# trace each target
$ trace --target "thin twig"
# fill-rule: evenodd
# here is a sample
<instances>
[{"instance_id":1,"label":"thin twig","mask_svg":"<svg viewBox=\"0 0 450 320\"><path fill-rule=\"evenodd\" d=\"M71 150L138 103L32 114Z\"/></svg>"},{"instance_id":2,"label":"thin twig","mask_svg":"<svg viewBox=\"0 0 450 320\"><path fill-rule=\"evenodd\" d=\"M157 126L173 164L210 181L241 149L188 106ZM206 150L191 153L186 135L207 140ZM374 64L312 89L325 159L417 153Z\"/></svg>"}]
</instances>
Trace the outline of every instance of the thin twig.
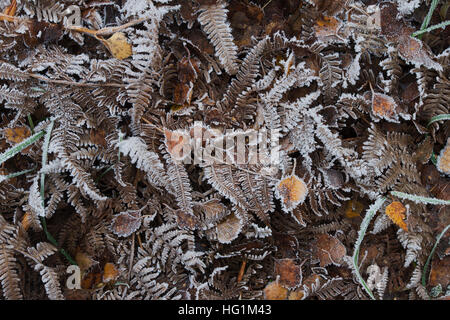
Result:
<instances>
[{"instance_id":1,"label":"thin twig","mask_svg":"<svg viewBox=\"0 0 450 320\"><path fill-rule=\"evenodd\" d=\"M111 83L100 83L78 82L62 80L52 79L46 77L38 74L32 73L28 73L29 76L36 79L46 82L66 85L84 87L118 87L118 88L127 86L125 84Z\"/></svg>"}]
</instances>

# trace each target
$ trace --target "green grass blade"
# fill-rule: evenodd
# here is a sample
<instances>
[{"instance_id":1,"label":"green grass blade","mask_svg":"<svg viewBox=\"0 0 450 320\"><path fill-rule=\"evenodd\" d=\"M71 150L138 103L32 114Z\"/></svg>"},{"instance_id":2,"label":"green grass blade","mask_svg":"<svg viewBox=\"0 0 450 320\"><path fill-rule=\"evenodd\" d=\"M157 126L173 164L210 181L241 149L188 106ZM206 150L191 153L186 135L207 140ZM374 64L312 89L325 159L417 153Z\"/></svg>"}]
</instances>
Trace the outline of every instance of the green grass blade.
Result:
<instances>
[{"instance_id":1,"label":"green grass blade","mask_svg":"<svg viewBox=\"0 0 450 320\"><path fill-rule=\"evenodd\" d=\"M437 205L450 205L450 200L446 200L433 198L426 197L415 195L405 193L396 191L392 191L391 194L399 198L405 199L413 201L417 203L421 203Z\"/></svg>"},{"instance_id":2,"label":"green grass blade","mask_svg":"<svg viewBox=\"0 0 450 320\"><path fill-rule=\"evenodd\" d=\"M32 118L30 114L28 114L27 117L32 133L34 134L34 128L35 128Z\"/></svg>"},{"instance_id":3,"label":"green grass blade","mask_svg":"<svg viewBox=\"0 0 450 320\"><path fill-rule=\"evenodd\" d=\"M360 246L362 242L370 222L386 200L386 198L382 197L378 198L374 204L370 206L361 224L360 229L358 233L358 238L355 244L355 248L354 253L352 257L353 266L357 277L360 282L364 288L371 298L371 299L375 300L375 297L371 290L368 287L365 281L362 277L359 271L358 261Z\"/></svg>"},{"instance_id":4,"label":"green grass blade","mask_svg":"<svg viewBox=\"0 0 450 320\"><path fill-rule=\"evenodd\" d=\"M450 26L450 20L448 20L441 23L434 25L423 30L421 30L417 31L412 34L413 37L416 37L428 32L432 31L436 29L442 28L445 29L449 24Z\"/></svg>"},{"instance_id":5,"label":"green grass blade","mask_svg":"<svg viewBox=\"0 0 450 320\"><path fill-rule=\"evenodd\" d=\"M432 154L430 158L431 162L435 165L437 164L437 159L435 154L434 153L433 151Z\"/></svg>"},{"instance_id":6,"label":"green grass blade","mask_svg":"<svg viewBox=\"0 0 450 320\"><path fill-rule=\"evenodd\" d=\"M34 168L30 169L29 169L18 172L12 173L8 175L0 175L0 183L6 180L22 175L32 171L36 169Z\"/></svg>"},{"instance_id":7,"label":"green grass blade","mask_svg":"<svg viewBox=\"0 0 450 320\"><path fill-rule=\"evenodd\" d=\"M41 138L45 133L43 130L29 137L23 141L15 145L4 152L0 155L0 164L4 163L6 161L14 156Z\"/></svg>"},{"instance_id":8,"label":"green grass blade","mask_svg":"<svg viewBox=\"0 0 450 320\"><path fill-rule=\"evenodd\" d=\"M439 0L433 0L430 7L426 17L425 18L421 26L421 30L422 30L426 29L431 21L432 17L433 14L439 2Z\"/></svg>"},{"instance_id":9,"label":"green grass blade","mask_svg":"<svg viewBox=\"0 0 450 320\"><path fill-rule=\"evenodd\" d=\"M432 123L439 121L446 120L450 120L450 114L442 114L440 115L439 115L432 117L428 124L427 123L428 128Z\"/></svg>"},{"instance_id":10,"label":"green grass blade","mask_svg":"<svg viewBox=\"0 0 450 320\"><path fill-rule=\"evenodd\" d=\"M438 236L434 245L426 262L423 270L422 277L422 285L425 286L426 286L426 275L428 267L431 261L433 255L441 239L450 227L450 224L444 228L444 229Z\"/></svg>"}]
</instances>

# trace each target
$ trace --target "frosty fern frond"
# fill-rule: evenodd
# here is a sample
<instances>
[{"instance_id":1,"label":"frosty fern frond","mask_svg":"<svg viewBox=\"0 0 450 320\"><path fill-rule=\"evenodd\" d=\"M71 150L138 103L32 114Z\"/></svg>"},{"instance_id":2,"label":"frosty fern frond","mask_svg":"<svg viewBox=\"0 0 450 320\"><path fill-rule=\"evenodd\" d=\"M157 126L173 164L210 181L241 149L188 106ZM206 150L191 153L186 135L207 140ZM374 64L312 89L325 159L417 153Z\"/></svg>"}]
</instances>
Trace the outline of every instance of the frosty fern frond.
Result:
<instances>
[{"instance_id":1,"label":"frosty fern frond","mask_svg":"<svg viewBox=\"0 0 450 320\"><path fill-rule=\"evenodd\" d=\"M198 19L203 29L214 46L216 50L216 55L225 69L230 74L235 74L238 68L237 59L237 53L238 49L236 45L234 44L230 26L227 20L227 14L228 10L226 8L227 4L223 2L218 3L213 5L203 6L200 9L201 13L199 14Z\"/></svg>"}]
</instances>

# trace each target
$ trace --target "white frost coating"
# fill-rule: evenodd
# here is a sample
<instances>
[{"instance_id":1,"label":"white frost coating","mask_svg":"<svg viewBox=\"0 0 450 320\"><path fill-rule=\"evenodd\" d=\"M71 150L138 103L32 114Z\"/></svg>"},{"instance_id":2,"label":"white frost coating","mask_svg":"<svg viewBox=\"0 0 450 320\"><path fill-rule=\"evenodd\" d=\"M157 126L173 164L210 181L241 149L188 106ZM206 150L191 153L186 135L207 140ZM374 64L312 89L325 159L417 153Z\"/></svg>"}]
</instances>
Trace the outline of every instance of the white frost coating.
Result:
<instances>
[{"instance_id":1,"label":"white frost coating","mask_svg":"<svg viewBox=\"0 0 450 320\"><path fill-rule=\"evenodd\" d=\"M423 0L396 0L398 7L399 16L402 17L406 15L408 15L414 12L414 10L418 8Z\"/></svg>"},{"instance_id":2,"label":"white frost coating","mask_svg":"<svg viewBox=\"0 0 450 320\"><path fill-rule=\"evenodd\" d=\"M147 147L145 143L141 138L135 137L130 137L116 144L120 152L130 157L132 163L135 164L138 169L142 169L146 172L150 182L158 186L166 187L169 183L167 180L164 167L159 158L157 154L151 151L147 150Z\"/></svg>"},{"instance_id":3,"label":"white frost coating","mask_svg":"<svg viewBox=\"0 0 450 320\"><path fill-rule=\"evenodd\" d=\"M377 289L379 295L381 299L383 298L385 289L386 289L387 284L388 280L388 268L386 267L385 266L381 272L381 268L376 264L372 264L367 268L367 272L369 276L367 280L367 285L371 291L372 290Z\"/></svg>"},{"instance_id":4,"label":"white frost coating","mask_svg":"<svg viewBox=\"0 0 450 320\"><path fill-rule=\"evenodd\" d=\"M377 217L374 223L374 225L373 229L371 233L374 234L376 234L388 228L392 223L392 222L386 214L382 214Z\"/></svg>"},{"instance_id":5,"label":"white frost coating","mask_svg":"<svg viewBox=\"0 0 450 320\"><path fill-rule=\"evenodd\" d=\"M405 249L407 250L406 253L404 267L408 267L412 262L416 260L418 255L422 248L421 246L422 240L422 236L418 234L412 235L402 229L399 229L397 233L397 237L400 242Z\"/></svg>"},{"instance_id":6,"label":"white frost coating","mask_svg":"<svg viewBox=\"0 0 450 320\"><path fill-rule=\"evenodd\" d=\"M360 62L361 53L358 53L355 57L354 59L348 67L346 77L347 75L347 77L343 79L343 88L347 88L349 82L351 85L355 85L357 80L359 79L360 71L361 71Z\"/></svg>"},{"instance_id":7,"label":"white frost coating","mask_svg":"<svg viewBox=\"0 0 450 320\"><path fill-rule=\"evenodd\" d=\"M43 217L45 216L45 212L40 194L39 187L39 175L36 175L34 179L33 178L33 183L31 187L30 186L30 191L29 195L28 202L30 209L31 210L38 216Z\"/></svg>"}]
</instances>

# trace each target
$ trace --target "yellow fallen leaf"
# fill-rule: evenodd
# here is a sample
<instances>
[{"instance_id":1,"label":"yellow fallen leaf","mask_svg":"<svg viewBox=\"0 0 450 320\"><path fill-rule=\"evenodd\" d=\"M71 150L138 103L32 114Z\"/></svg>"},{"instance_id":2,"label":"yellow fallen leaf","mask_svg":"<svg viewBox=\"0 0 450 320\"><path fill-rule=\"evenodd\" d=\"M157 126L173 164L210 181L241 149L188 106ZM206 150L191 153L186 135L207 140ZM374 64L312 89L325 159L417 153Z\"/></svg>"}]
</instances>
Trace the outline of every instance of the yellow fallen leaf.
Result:
<instances>
[{"instance_id":1,"label":"yellow fallen leaf","mask_svg":"<svg viewBox=\"0 0 450 320\"><path fill-rule=\"evenodd\" d=\"M22 218L22 219L21 223L26 232L28 230L30 226L32 221L32 217L30 212L26 212Z\"/></svg>"},{"instance_id":2,"label":"yellow fallen leaf","mask_svg":"<svg viewBox=\"0 0 450 320\"><path fill-rule=\"evenodd\" d=\"M345 213L346 217L351 219L352 218L359 217L364 208L363 204L360 202L356 200L351 200L346 203Z\"/></svg>"},{"instance_id":3,"label":"yellow fallen leaf","mask_svg":"<svg viewBox=\"0 0 450 320\"><path fill-rule=\"evenodd\" d=\"M80 268L83 272L87 270L92 266L94 265L95 261L92 259L85 253L81 251L77 251L75 258L75 260Z\"/></svg>"},{"instance_id":4,"label":"yellow fallen leaf","mask_svg":"<svg viewBox=\"0 0 450 320\"><path fill-rule=\"evenodd\" d=\"M446 146L443 148L438 157L436 166L439 171L446 174L450 174L450 138L448 138L447 141Z\"/></svg>"},{"instance_id":5,"label":"yellow fallen leaf","mask_svg":"<svg viewBox=\"0 0 450 320\"><path fill-rule=\"evenodd\" d=\"M280 285L278 282L279 281L275 281L270 283L265 287L264 292L264 298L267 300L284 300L286 299L288 294L288 290Z\"/></svg>"},{"instance_id":6,"label":"yellow fallen leaf","mask_svg":"<svg viewBox=\"0 0 450 320\"><path fill-rule=\"evenodd\" d=\"M103 42L115 58L122 60L127 58L131 56L132 54L132 48L131 44L128 43L125 34L120 32L115 32L109 39L105 40L103 40Z\"/></svg>"},{"instance_id":7,"label":"yellow fallen leaf","mask_svg":"<svg viewBox=\"0 0 450 320\"><path fill-rule=\"evenodd\" d=\"M388 217L398 226L402 228L403 230L408 231L407 225L406 224L404 220L406 217L405 213L406 209L401 202L397 201L394 201L386 207L385 212Z\"/></svg>"},{"instance_id":8,"label":"yellow fallen leaf","mask_svg":"<svg viewBox=\"0 0 450 320\"><path fill-rule=\"evenodd\" d=\"M308 189L306 183L295 175L291 175L284 178L277 184L276 189L277 196L283 201L283 205L288 211L293 209L299 204L303 203L308 193Z\"/></svg>"},{"instance_id":9,"label":"yellow fallen leaf","mask_svg":"<svg viewBox=\"0 0 450 320\"><path fill-rule=\"evenodd\" d=\"M4 129L4 135L7 141L12 144L16 144L21 142L30 136L31 136L31 130L26 126L18 126L20 127L8 128Z\"/></svg>"},{"instance_id":10,"label":"yellow fallen leaf","mask_svg":"<svg viewBox=\"0 0 450 320\"><path fill-rule=\"evenodd\" d=\"M108 283L106 282L114 281L118 276L119 272L113 263L106 263L104 267L103 278L103 283Z\"/></svg>"}]
</instances>

